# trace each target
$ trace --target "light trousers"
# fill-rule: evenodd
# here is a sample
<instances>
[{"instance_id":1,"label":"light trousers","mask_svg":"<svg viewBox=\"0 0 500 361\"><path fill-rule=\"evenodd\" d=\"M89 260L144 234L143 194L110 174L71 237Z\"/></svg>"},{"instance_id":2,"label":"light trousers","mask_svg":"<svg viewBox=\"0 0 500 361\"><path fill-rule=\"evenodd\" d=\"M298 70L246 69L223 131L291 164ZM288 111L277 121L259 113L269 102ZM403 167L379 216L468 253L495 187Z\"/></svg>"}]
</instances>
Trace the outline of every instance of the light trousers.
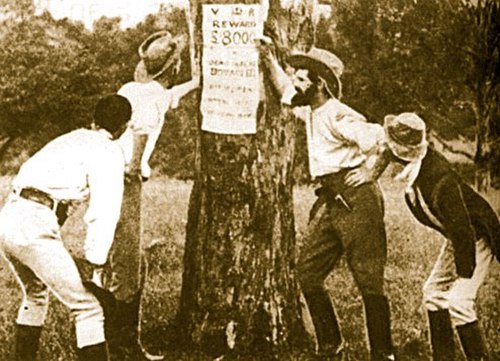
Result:
<instances>
[{"instance_id":1,"label":"light trousers","mask_svg":"<svg viewBox=\"0 0 500 361\"><path fill-rule=\"evenodd\" d=\"M423 290L423 295L424 305L428 311L436 311L444 309L448 309L454 326L461 326L476 321L477 317L475 309L475 303L478 290L484 281L494 256L490 248L486 243L484 239L479 239L476 243L476 266L471 279L457 277L456 270L453 247L450 240L446 240L442 247L439 255L431 273L424 285Z\"/></svg>"},{"instance_id":2,"label":"light trousers","mask_svg":"<svg viewBox=\"0 0 500 361\"><path fill-rule=\"evenodd\" d=\"M49 301L49 289L65 305L69 308L75 321L77 344L78 348L105 342L103 308L93 294L84 287L75 262L65 247L61 239L59 226L54 212L45 206L13 195L8 201L0 213L0 250L9 263L23 291L23 298L16 322L21 325L36 326L42 326L45 322Z\"/></svg>"}]
</instances>

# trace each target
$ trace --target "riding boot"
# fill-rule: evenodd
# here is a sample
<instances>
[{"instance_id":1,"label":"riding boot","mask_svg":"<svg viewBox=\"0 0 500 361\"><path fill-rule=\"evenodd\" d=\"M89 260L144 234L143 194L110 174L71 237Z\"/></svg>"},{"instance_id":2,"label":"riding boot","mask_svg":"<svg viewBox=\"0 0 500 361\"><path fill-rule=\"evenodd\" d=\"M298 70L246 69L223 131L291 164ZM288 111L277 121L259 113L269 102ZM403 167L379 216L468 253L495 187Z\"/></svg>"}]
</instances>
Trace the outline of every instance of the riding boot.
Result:
<instances>
[{"instance_id":1,"label":"riding boot","mask_svg":"<svg viewBox=\"0 0 500 361\"><path fill-rule=\"evenodd\" d=\"M15 353L16 361L34 361L39 347L39 343L42 327L40 326L33 326L21 325L17 324L16 328Z\"/></svg>"},{"instance_id":2,"label":"riding boot","mask_svg":"<svg viewBox=\"0 0 500 361\"><path fill-rule=\"evenodd\" d=\"M87 346L77 350L78 361L108 361L108 353L107 346L105 342L94 345Z\"/></svg>"},{"instance_id":3,"label":"riding boot","mask_svg":"<svg viewBox=\"0 0 500 361\"><path fill-rule=\"evenodd\" d=\"M318 346L318 355L324 359L341 359L343 350L343 343L340 329L333 305L328 294L325 290L314 290L316 291L304 292L304 296L309 309L312 321L314 325Z\"/></svg>"},{"instance_id":4,"label":"riding boot","mask_svg":"<svg viewBox=\"0 0 500 361\"><path fill-rule=\"evenodd\" d=\"M390 324L390 311L388 302L386 297L381 295L366 295L363 297L365 309L366 323L370 345L371 359L373 361L390 361L395 360L394 347L393 347Z\"/></svg>"},{"instance_id":5,"label":"riding boot","mask_svg":"<svg viewBox=\"0 0 500 361\"><path fill-rule=\"evenodd\" d=\"M452 326L451 324L450 315L448 310L440 310L436 311L428 311L430 337L433 361L451 361L455 360L455 345Z\"/></svg>"},{"instance_id":6,"label":"riding boot","mask_svg":"<svg viewBox=\"0 0 500 361\"><path fill-rule=\"evenodd\" d=\"M456 327L461 343L463 349L468 361L486 361L489 359L486 345L482 336L481 331L479 325L477 321L460 326Z\"/></svg>"},{"instance_id":7,"label":"riding boot","mask_svg":"<svg viewBox=\"0 0 500 361\"><path fill-rule=\"evenodd\" d=\"M134 360L138 360L142 359L142 351L139 344L139 311L141 295L141 290L134 295L130 302L121 301L117 301L115 316L112 321L106 325L106 334L109 344L111 358L113 361Z\"/></svg>"}]
</instances>

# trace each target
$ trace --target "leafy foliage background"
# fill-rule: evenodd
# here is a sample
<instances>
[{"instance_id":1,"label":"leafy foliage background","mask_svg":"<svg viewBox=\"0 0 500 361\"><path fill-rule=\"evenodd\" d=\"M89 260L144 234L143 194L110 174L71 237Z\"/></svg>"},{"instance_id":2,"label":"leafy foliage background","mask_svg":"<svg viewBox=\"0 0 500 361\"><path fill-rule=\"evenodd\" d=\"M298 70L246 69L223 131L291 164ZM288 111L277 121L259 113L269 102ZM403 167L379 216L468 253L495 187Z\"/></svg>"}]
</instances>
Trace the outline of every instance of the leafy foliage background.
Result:
<instances>
[{"instance_id":1,"label":"leafy foliage background","mask_svg":"<svg viewBox=\"0 0 500 361\"><path fill-rule=\"evenodd\" d=\"M449 140L462 136L472 140L476 133L474 82L477 70L469 53L475 48L474 25L462 0L428 0L424 1L382 0L332 0L332 17L319 19L316 34L316 46L332 50L344 61L346 69L343 78L345 102L367 116L370 121L382 123L384 115L414 110L425 119L432 131ZM139 60L137 48L147 35L158 30L167 29L174 33L188 32L183 10L165 6L132 29L121 30L119 18L100 18L90 32L82 24L65 20L55 21L48 13L36 17L30 1L0 0L0 13L4 15L0 25L0 150L2 174L15 172L22 161L53 137L90 123L93 105L101 95L115 91L126 82L132 80L134 68ZM192 177L194 146L197 122L195 118L196 93L185 98L178 109L168 113L163 133L151 161L156 172L182 178ZM297 181L307 180L307 163L305 137L302 129L297 140ZM189 78L189 66L183 66L179 81ZM183 64L189 64L189 56L186 51Z\"/></svg>"}]
</instances>

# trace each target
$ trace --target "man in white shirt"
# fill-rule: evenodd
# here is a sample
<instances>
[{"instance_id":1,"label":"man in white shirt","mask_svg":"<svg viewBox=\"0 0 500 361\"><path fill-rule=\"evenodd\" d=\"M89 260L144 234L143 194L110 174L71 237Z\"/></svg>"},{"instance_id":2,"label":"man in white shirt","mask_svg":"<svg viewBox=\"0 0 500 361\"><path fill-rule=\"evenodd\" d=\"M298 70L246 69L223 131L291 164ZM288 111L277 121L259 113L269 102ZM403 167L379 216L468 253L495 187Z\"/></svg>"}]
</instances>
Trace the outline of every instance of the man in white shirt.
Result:
<instances>
[{"instance_id":1,"label":"man in white shirt","mask_svg":"<svg viewBox=\"0 0 500 361\"><path fill-rule=\"evenodd\" d=\"M286 61L295 69L291 77L284 72L270 51L269 43L262 42L260 46L263 68L282 97L282 103L293 106L296 115L304 121L306 126L310 174L323 185L317 192L318 198L311 212L309 225L297 266L299 281L315 327L319 358L339 360L343 357L343 342L339 326L331 300L324 286L325 279L335 267L344 252L347 257L347 262L363 298L365 307L366 321L372 361L395 360L391 334L389 305L383 291L383 277L386 260L386 238L382 195L377 182L358 184L371 152L375 156L378 142L383 141L384 133L381 125L368 123L365 117L340 101L341 89L340 76L343 70L343 64L333 53L313 47L308 53L301 53L290 56Z\"/></svg>"},{"instance_id":2,"label":"man in white shirt","mask_svg":"<svg viewBox=\"0 0 500 361\"><path fill-rule=\"evenodd\" d=\"M99 301L89 289L95 290L100 285L83 282L74 260L64 246L59 230L65 219L68 202L90 199L84 219L87 225L87 231L84 248L86 260L96 268L95 275L106 262L109 250L113 242L116 224L119 218L123 191L125 162L122 150L114 140L123 132L131 114L131 105L123 96L111 95L102 98L96 105L92 129L79 129L54 139L23 164L12 184L13 192L0 213L0 249L17 277L23 291L23 300L17 316L16 360L28 361L35 360L41 331L46 317L49 301L49 290L69 308L75 320L78 358L82 361L107 361L107 350L104 332L104 311Z\"/></svg>"},{"instance_id":3,"label":"man in white shirt","mask_svg":"<svg viewBox=\"0 0 500 361\"><path fill-rule=\"evenodd\" d=\"M109 338L111 355L119 359L124 359L126 354L132 354L138 357L143 353L138 338L139 311L142 286L145 277L142 273L141 258L142 241L141 226L141 194L142 190L141 177L144 182L151 176L151 169L148 163L162 130L166 112L177 107L181 98L198 86L199 77L195 76L189 81L178 85L174 85L180 68L181 54L186 45L183 36L174 36L167 31L159 31L149 36L139 47L140 61L136 67L134 81L124 84L117 93L128 99L132 106L132 116L127 128L118 141L124 151L126 162L126 175L128 180L125 187L122 216L118 224L116 240L110 254L109 273L105 286L117 299L117 317L110 327Z\"/></svg>"},{"instance_id":4,"label":"man in white shirt","mask_svg":"<svg viewBox=\"0 0 500 361\"><path fill-rule=\"evenodd\" d=\"M177 107L180 99L198 86L199 82L198 76L187 82L174 86L174 82L180 67L180 55L185 45L182 36L173 37L168 31L160 31L149 36L139 47L139 54L142 60L138 63L134 76L134 81L125 84L118 90L118 94L127 98L132 105L132 117L128 127L119 140L124 150L128 167L133 168L135 163L132 158L138 157L137 163L140 169L143 180L147 180L151 175L151 169L148 163L160 134L163 126L166 112ZM134 169L129 169L131 173Z\"/></svg>"}]
</instances>

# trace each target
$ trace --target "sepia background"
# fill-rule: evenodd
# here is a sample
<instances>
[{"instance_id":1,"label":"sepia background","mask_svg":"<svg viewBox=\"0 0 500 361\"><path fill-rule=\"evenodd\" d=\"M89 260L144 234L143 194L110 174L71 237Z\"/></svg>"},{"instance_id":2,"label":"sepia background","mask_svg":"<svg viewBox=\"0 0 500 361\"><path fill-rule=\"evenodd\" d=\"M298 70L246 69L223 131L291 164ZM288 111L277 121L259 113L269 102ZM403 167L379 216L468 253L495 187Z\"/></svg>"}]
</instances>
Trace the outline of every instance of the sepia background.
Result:
<instances>
[{"instance_id":1,"label":"sepia background","mask_svg":"<svg viewBox=\"0 0 500 361\"><path fill-rule=\"evenodd\" d=\"M488 1L471 4L461 0L379 0L335 0L317 5L315 16L315 45L336 53L345 63L343 101L368 117L369 121L381 123L385 115L414 110L428 123L434 147L445 154L464 178L482 191L498 213L500 209L500 196L496 188L500 186L499 36L499 16L487 8ZM137 47L149 33L162 29L188 34L185 2L155 2L136 8L135 2L94 6L89 2L62 9L63 2L0 0L0 192L2 203L9 191L9 181L22 162L52 138L89 123L93 104L103 94L114 92L124 83L131 80L138 60ZM167 360L210 360L202 354L177 350L173 325L180 294L188 203L193 177L197 123L192 114L198 100L194 93L183 99L179 108L169 113L151 163L155 173L146 185L143 203L144 239L150 270L144 301L143 340L152 350L167 352ZM386 273L386 288L391 305L394 338L401 360L430 360L425 311L421 304L421 287L431 268L443 238L414 221L403 203L404 185L387 181L398 169L390 168L381 181L384 190L389 249L389 261ZM346 267L343 263L327 283L339 314L349 353L353 360L367 360L363 330L361 298ZM47 327L43 334L40 360L71 360L74 342L69 313L57 302L52 302ZM495 262L478 298L478 312L493 360L500 360L499 265ZM314 186L308 178L305 131L299 128L296 144L294 210L298 249L313 199ZM0 269L0 360L7 360L13 337L14 320L21 293L6 263L1 261ZM74 252L78 253L83 240L82 212L80 208L64 226L63 235ZM180 82L190 79L189 52L186 48ZM312 360L310 353L298 351L288 356L293 360Z\"/></svg>"}]
</instances>

